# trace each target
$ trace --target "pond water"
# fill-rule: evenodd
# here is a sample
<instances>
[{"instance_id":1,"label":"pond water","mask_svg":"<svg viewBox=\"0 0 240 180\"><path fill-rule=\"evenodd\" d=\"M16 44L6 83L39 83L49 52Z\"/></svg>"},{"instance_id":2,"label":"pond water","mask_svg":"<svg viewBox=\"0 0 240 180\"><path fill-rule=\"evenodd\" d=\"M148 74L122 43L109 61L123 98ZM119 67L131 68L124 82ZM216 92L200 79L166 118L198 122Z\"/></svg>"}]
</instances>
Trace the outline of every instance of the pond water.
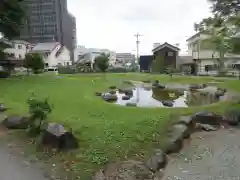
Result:
<instances>
[{"instance_id":1,"label":"pond water","mask_svg":"<svg viewBox=\"0 0 240 180\"><path fill-rule=\"evenodd\" d=\"M126 96L125 93L121 93L117 90L116 94L118 98L114 103L119 105L126 106L130 104L136 104L133 106L142 107L185 107L194 106L205 105L213 103L217 101L217 100L214 95L206 92L183 90L180 91L175 89L173 90L168 89L150 88L145 88L140 86L133 89L133 95L127 100L123 100L123 96Z\"/></svg>"}]
</instances>

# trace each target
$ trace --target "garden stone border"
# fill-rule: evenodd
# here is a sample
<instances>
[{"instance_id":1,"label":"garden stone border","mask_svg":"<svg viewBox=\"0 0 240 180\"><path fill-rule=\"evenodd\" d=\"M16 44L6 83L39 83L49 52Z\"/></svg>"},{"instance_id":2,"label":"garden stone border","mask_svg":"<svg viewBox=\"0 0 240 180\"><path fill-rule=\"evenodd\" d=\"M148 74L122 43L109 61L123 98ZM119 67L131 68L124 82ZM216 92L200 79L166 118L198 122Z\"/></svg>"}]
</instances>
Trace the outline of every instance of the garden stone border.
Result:
<instances>
[{"instance_id":1,"label":"garden stone border","mask_svg":"<svg viewBox=\"0 0 240 180\"><path fill-rule=\"evenodd\" d=\"M92 180L114 180L119 177L123 180L150 180L161 180L164 173L164 168L167 166L168 158L172 153L177 153L183 148L184 140L190 138L191 134L200 130L205 131L215 131L222 126L226 127L231 126L235 126L240 124L240 109L235 109L237 110L228 112L224 115L220 115L212 112L204 112L197 113L187 116L180 116L170 127L168 134L167 146L163 150L159 149L155 149L144 163L144 167L140 167L144 170L145 175L137 170L135 171L131 169L125 169L120 171L114 170L114 165L106 166L104 170L97 171ZM207 120L199 115L206 115ZM233 122L228 120L232 118L236 121ZM122 161L123 164L130 161ZM231 112L235 112L236 113L231 115ZM141 163L141 161L136 161L137 163ZM116 162L117 165L122 162ZM115 173L109 174L110 171ZM197 114L198 118L195 118ZM106 175L105 172L109 172ZM146 179L146 174L148 175ZM146 167L148 170L147 172ZM155 174L152 176L150 175Z\"/></svg>"}]
</instances>

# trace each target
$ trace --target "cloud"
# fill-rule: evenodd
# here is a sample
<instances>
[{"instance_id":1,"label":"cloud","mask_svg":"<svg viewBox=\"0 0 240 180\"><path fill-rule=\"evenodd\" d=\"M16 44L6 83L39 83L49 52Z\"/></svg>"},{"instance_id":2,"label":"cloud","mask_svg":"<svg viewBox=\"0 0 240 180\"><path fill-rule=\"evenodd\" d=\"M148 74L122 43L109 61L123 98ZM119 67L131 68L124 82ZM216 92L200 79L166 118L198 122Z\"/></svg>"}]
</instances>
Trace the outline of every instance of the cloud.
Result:
<instances>
[{"instance_id":1,"label":"cloud","mask_svg":"<svg viewBox=\"0 0 240 180\"><path fill-rule=\"evenodd\" d=\"M78 44L82 44L88 47L107 48L123 52L130 52L135 49L135 43L136 39L133 35L137 32L145 35L141 37L140 50L140 54L150 54L153 42L163 42L167 41L170 43L180 43L181 48L185 48L185 40L194 33L193 24L196 22L209 15L209 6L207 1L193 0L170 0L166 1L154 0L123 0L119 1L103 0L68 0L69 10L77 17L77 34Z\"/></svg>"}]
</instances>

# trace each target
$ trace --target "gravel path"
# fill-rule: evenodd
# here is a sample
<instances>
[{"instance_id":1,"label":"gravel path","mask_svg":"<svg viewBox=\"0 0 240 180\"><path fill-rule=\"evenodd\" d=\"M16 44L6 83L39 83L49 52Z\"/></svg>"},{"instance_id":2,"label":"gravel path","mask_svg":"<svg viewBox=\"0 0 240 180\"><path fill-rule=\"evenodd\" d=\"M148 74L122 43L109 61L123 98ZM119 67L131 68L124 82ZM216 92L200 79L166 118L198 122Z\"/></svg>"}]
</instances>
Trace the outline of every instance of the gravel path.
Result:
<instances>
[{"instance_id":1,"label":"gravel path","mask_svg":"<svg viewBox=\"0 0 240 180\"><path fill-rule=\"evenodd\" d=\"M196 133L192 135L192 140L188 143L184 147L180 154L176 154L170 160L164 174L163 180L240 180L240 129L221 129L214 132L202 132Z\"/></svg>"},{"instance_id":2,"label":"gravel path","mask_svg":"<svg viewBox=\"0 0 240 180\"><path fill-rule=\"evenodd\" d=\"M36 167L32 166L29 162L25 161L22 157L15 156L11 154L7 147L0 145L0 180L49 180L44 177L44 174L41 170Z\"/></svg>"}]
</instances>

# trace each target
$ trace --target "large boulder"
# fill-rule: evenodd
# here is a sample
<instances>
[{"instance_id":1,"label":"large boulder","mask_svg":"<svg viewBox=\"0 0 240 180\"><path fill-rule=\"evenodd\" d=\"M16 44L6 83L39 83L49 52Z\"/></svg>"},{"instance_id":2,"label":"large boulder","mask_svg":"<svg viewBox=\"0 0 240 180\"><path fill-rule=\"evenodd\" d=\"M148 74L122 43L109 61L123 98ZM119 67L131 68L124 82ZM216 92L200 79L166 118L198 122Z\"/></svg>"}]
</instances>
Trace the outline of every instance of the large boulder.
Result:
<instances>
[{"instance_id":1,"label":"large boulder","mask_svg":"<svg viewBox=\"0 0 240 180\"><path fill-rule=\"evenodd\" d=\"M67 131L61 124L53 123L49 123L47 127L42 134L42 136L41 143L44 145L48 145L58 149L59 150L67 150L74 149L79 147L78 142L78 141L71 132Z\"/></svg>"},{"instance_id":2,"label":"large boulder","mask_svg":"<svg viewBox=\"0 0 240 180\"><path fill-rule=\"evenodd\" d=\"M6 117L2 123L6 128L11 129L27 129L29 124L29 118L27 117L15 115L11 116Z\"/></svg>"},{"instance_id":3,"label":"large boulder","mask_svg":"<svg viewBox=\"0 0 240 180\"><path fill-rule=\"evenodd\" d=\"M154 173L155 173L166 166L167 163L167 159L166 155L162 150L158 149L156 150L155 150L153 154L150 157L146 163L146 165L149 169L150 170Z\"/></svg>"},{"instance_id":4,"label":"large boulder","mask_svg":"<svg viewBox=\"0 0 240 180\"><path fill-rule=\"evenodd\" d=\"M224 96L225 92L226 91L221 90L217 90L215 93L215 97L218 99L222 96Z\"/></svg>"},{"instance_id":5,"label":"large boulder","mask_svg":"<svg viewBox=\"0 0 240 180\"><path fill-rule=\"evenodd\" d=\"M173 106L174 102L170 100L164 100L162 101L161 101L164 106L171 107Z\"/></svg>"},{"instance_id":6,"label":"large boulder","mask_svg":"<svg viewBox=\"0 0 240 180\"><path fill-rule=\"evenodd\" d=\"M164 152L167 154L174 153L176 153L180 151L183 145L183 140L190 137L190 132L187 126L183 124L177 124L173 125L171 130L168 135L169 136L167 144L167 146Z\"/></svg>"},{"instance_id":7,"label":"large boulder","mask_svg":"<svg viewBox=\"0 0 240 180\"><path fill-rule=\"evenodd\" d=\"M132 97L126 95L124 96L122 96L122 100L128 100Z\"/></svg>"},{"instance_id":8,"label":"large boulder","mask_svg":"<svg viewBox=\"0 0 240 180\"><path fill-rule=\"evenodd\" d=\"M102 95L103 99L108 102L116 101L118 98L116 94L115 94L106 93Z\"/></svg>"},{"instance_id":9,"label":"large boulder","mask_svg":"<svg viewBox=\"0 0 240 180\"><path fill-rule=\"evenodd\" d=\"M206 124L213 125L220 125L222 123L223 117L220 115L215 114L217 113L205 111L201 111L199 112L194 115L193 115L192 119L193 117L193 122L196 123Z\"/></svg>"},{"instance_id":10,"label":"large boulder","mask_svg":"<svg viewBox=\"0 0 240 180\"><path fill-rule=\"evenodd\" d=\"M240 122L240 110L236 109L233 109L229 110L225 113L223 121L230 125L235 126L239 124Z\"/></svg>"},{"instance_id":11,"label":"large boulder","mask_svg":"<svg viewBox=\"0 0 240 180\"><path fill-rule=\"evenodd\" d=\"M143 162L138 161L128 160L129 161L119 162L108 165L105 169L100 171L96 173L94 178L92 179L95 180L154 180L155 176L145 165Z\"/></svg>"},{"instance_id":12,"label":"large boulder","mask_svg":"<svg viewBox=\"0 0 240 180\"><path fill-rule=\"evenodd\" d=\"M119 93L124 93L125 95L132 96L133 95L133 91L130 87L130 89L118 89Z\"/></svg>"},{"instance_id":13,"label":"large boulder","mask_svg":"<svg viewBox=\"0 0 240 180\"><path fill-rule=\"evenodd\" d=\"M179 117L179 118L176 122L176 124L184 124L189 128L193 128L194 126L194 124L192 116L183 116Z\"/></svg>"}]
</instances>

